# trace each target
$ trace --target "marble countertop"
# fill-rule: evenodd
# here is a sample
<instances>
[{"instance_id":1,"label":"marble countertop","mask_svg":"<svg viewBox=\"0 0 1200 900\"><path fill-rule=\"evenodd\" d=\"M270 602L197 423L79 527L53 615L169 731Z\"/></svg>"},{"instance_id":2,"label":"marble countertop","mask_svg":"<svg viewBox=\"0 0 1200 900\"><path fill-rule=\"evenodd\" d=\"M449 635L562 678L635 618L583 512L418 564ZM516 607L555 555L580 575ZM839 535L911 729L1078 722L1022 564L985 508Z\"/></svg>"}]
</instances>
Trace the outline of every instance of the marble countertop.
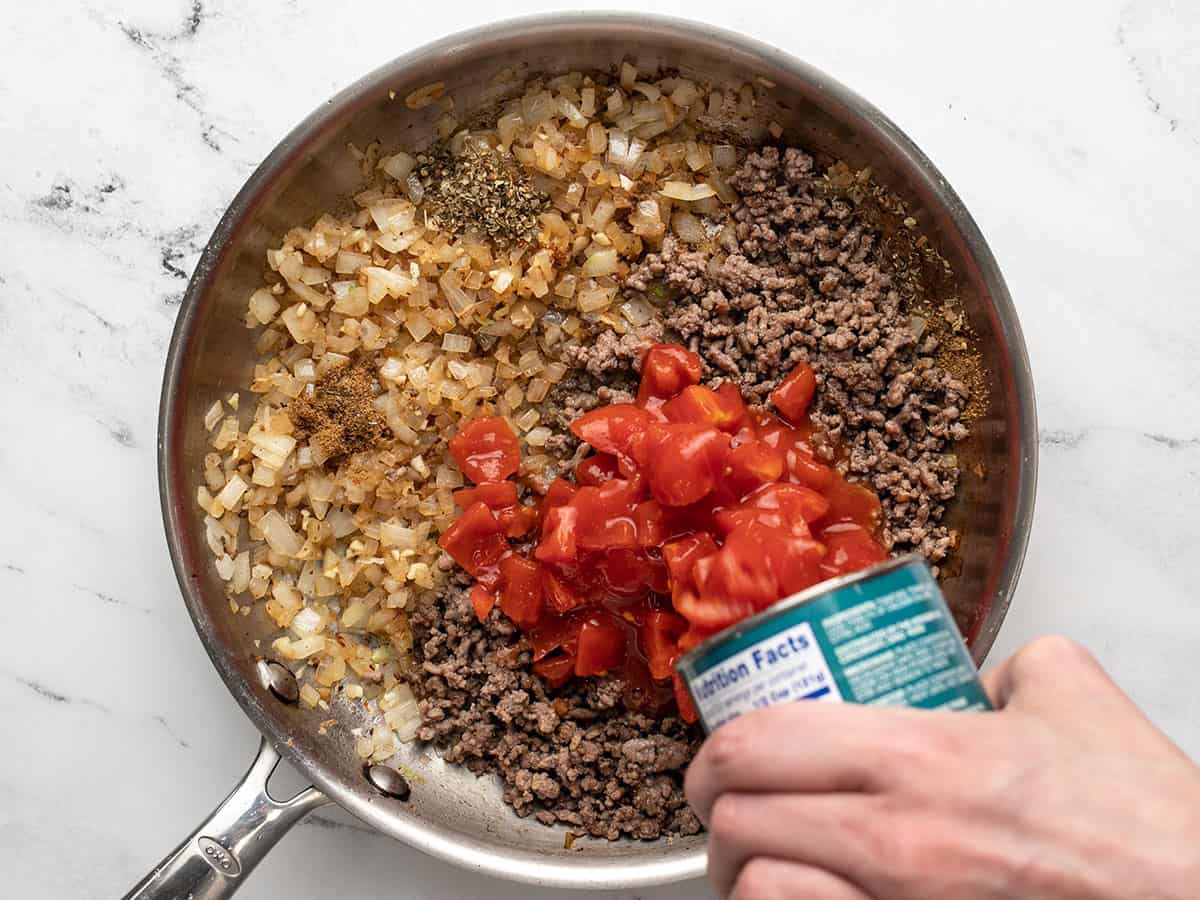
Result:
<instances>
[{"instance_id":1,"label":"marble countertop","mask_svg":"<svg viewBox=\"0 0 1200 900\"><path fill-rule=\"evenodd\" d=\"M8 724L0 749L0 864L6 897L118 897L225 795L250 759L257 738L210 666L178 596L162 533L156 488L155 417L165 347L188 277L215 222L254 165L317 103L374 66L435 37L505 15L560 8L551 2L445 4L430 14L378 0L322 5L284 0L44 0L7 11L0 71L0 460L0 628L0 707ZM1089 644L1155 720L1194 755L1200 755L1200 700L1193 690L1200 605L1192 587L1200 580L1200 271L1195 211L1200 208L1200 7L1175 0L782 4L694 2L656 7L762 37L823 68L879 105L930 154L970 207L1004 269L1025 329L1038 390L1042 464L1036 523L1021 585L995 652L1002 655L1041 632L1066 632ZM339 812L322 811L288 836L243 889L242 897L544 898L555 892L488 884L374 834ZM612 895L664 899L709 895L693 884Z\"/></svg>"}]
</instances>

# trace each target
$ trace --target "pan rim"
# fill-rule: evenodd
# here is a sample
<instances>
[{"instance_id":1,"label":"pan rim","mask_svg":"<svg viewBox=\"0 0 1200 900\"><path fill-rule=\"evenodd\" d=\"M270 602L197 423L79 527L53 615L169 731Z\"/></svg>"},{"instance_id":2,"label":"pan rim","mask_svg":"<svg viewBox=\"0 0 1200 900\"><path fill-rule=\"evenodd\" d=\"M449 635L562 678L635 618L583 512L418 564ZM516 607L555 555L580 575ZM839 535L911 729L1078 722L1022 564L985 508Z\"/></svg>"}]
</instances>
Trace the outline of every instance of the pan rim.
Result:
<instances>
[{"instance_id":1,"label":"pan rim","mask_svg":"<svg viewBox=\"0 0 1200 900\"><path fill-rule=\"evenodd\" d=\"M628 30L680 37L708 49L725 48L790 73L811 85L863 123L871 138L887 148L943 207L979 271L1008 350L1017 428L1015 468L1018 482L1007 538L1007 557L988 593L993 601L974 647L979 662L990 648L1009 605L1024 561L1032 519L1037 475L1037 423L1032 377L1026 347L1012 300L997 263L973 218L941 173L909 137L872 104L815 67L759 40L697 21L640 13L572 12L507 19L453 34L400 55L362 77L316 108L283 138L248 178L223 215L205 247L180 305L165 362L158 422L158 481L167 543L183 599L203 645L226 686L253 723L277 749L334 802L381 831L431 855L482 874L547 886L578 888L628 888L672 882L702 876L706 862L703 847L653 858L555 862L530 851L490 850L397 816L350 793L342 781L300 753L234 666L231 649L214 638L206 626L209 616L185 559L183 513L189 505L183 479L173 476L183 425L176 412L176 401L198 314L232 240L289 163L321 138L348 106L370 96L412 66L517 36L561 37L563 33Z\"/></svg>"}]
</instances>

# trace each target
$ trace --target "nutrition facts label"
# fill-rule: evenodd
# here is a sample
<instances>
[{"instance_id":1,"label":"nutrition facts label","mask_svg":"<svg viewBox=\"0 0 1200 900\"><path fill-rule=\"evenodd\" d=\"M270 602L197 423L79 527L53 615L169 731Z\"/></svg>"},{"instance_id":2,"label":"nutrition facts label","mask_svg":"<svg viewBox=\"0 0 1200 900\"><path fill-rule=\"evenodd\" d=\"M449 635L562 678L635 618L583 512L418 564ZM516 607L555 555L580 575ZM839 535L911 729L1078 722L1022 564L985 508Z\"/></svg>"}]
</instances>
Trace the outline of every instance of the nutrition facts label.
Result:
<instances>
[{"instance_id":1,"label":"nutrition facts label","mask_svg":"<svg viewBox=\"0 0 1200 900\"><path fill-rule=\"evenodd\" d=\"M820 621L820 626L837 662L847 690L847 699L866 704L985 709L987 704L970 705L975 698L964 698L957 690L965 686L977 691L976 667L966 653L952 619L941 608L942 602L933 585L915 584L857 604Z\"/></svg>"},{"instance_id":2,"label":"nutrition facts label","mask_svg":"<svg viewBox=\"0 0 1200 900\"><path fill-rule=\"evenodd\" d=\"M816 641L811 624L804 622L785 629L724 660L691 685L698 711L709 730L751 709L800 700L842 701L842 694Z\"/></svg>"},{"instance_id":3,"label":"nutrition facts label","mask_svg":"<svg viewBox=\"0 0 1200 900\"><path fill-rule=\"evenodd\" d=\"M708 731L751 709L799 700L811 700L963 710L990 709L971 659L928 569L909 565L785 609L704 655L687 675L698 712Z\"/></svg>"}]
</instances>

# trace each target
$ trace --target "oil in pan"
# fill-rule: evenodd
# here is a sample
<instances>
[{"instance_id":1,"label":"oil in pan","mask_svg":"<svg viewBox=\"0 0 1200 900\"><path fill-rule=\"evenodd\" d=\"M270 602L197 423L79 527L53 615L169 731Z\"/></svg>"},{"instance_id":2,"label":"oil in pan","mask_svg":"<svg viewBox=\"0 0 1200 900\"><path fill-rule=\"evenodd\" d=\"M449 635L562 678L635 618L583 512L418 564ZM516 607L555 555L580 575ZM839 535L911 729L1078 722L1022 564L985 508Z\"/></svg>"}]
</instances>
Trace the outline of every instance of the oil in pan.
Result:
<instances>
[{"instance_id":1,"label":"oil in pan","mask_svg":"<svg viewBox=\"0 0 1200 900\"><path fill-rule=\"evenodd\" d=\"M727 721L756 708L803 700L970 711L991 710L975 667L930 568L921 557L913 553L847 576L827 581L786 599L710 638L682 656L675 667L687 684L704 730L709 733Z\"/></svg>"}]
</instances>

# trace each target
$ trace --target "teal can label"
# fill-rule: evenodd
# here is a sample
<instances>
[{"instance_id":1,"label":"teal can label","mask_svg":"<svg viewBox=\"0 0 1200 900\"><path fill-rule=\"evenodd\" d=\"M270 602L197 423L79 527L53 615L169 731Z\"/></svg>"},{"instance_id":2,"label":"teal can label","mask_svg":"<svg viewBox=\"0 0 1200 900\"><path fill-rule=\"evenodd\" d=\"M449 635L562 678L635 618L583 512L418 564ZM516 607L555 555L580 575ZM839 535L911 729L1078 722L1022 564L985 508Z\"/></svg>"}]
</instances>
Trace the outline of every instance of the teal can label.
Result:
<instances>
[{"instance_id":1,"label":"teal can label","mask_svg":"<svg viewBox=\"0 0 1200 900\"><path fill-rule=\"evenodd\" d=\"M709 733L732 718L757 708L803 700L969 711L991 710L972 659L928 564L919 556L909 555L821 584L787 599L707 640L683 656L675 666L689 688L703 728Z\"/></svg>"}]
</instances>

